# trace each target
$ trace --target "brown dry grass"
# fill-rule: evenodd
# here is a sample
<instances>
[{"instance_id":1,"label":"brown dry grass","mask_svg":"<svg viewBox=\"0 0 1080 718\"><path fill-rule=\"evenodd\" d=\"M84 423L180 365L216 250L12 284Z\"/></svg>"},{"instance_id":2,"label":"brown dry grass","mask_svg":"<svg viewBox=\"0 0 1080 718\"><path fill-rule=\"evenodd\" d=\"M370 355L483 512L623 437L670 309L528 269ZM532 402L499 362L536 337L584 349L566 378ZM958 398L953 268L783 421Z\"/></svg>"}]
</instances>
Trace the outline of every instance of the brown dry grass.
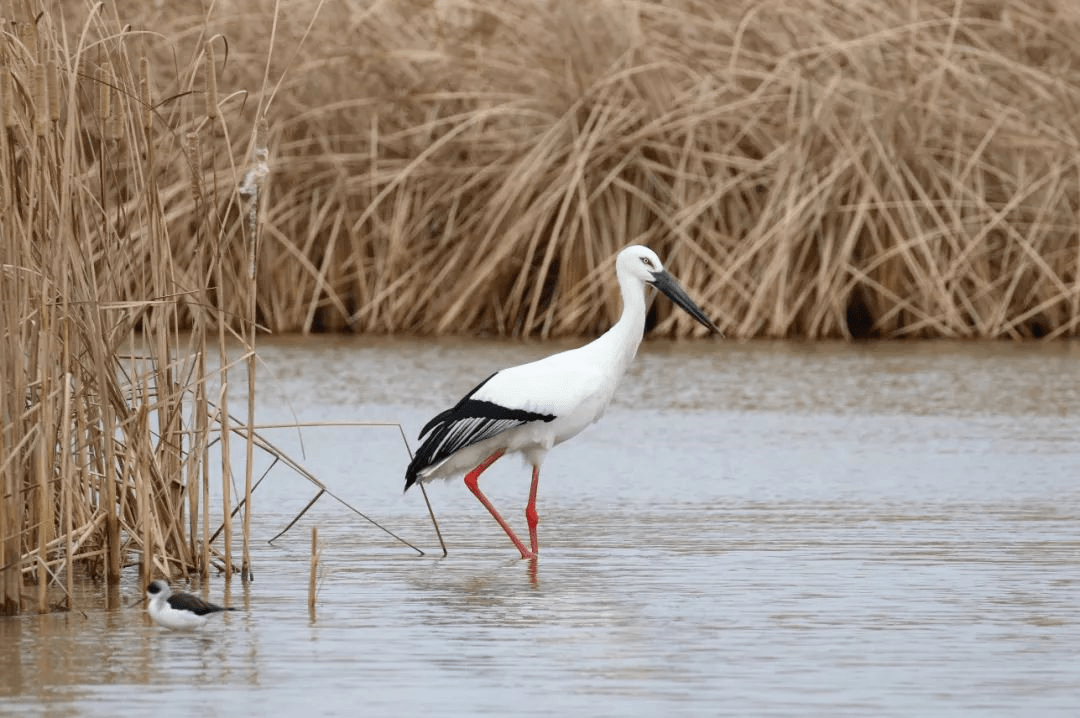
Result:
<instances>
[{"instance_id":1,"label":"brown dry grass","mask_svg":"<svg viewBox=\"0 0 1080 718\"><path fill-rule=\"evenodd\" d=\"M1080 7L1070 0L917 0L900 4L865 0L757 0L732 3L524 0L499 3L398 1L328 6L277 94L271 120L274 175L259 296L259 320L279 332L348 328L356 331L520 335L593 334L608 326L618 309L609 259L623 245L636 241L655 247L732 337L1071 337L1077 334L1080 249L1076 219L1080 182L1077 131ZM701 329L660 302L657 333L685 336ZM250 85L261 68L233 64L239 83ZM235 50L246 36L234 22L231 31Z\"/></svg>"},{"instance_id":2,"label":"brown dry grass","mask_svg":"<svg viewBox=\"0 0 1080 718\"><path fill-rule=\"evenodd\" d=\"M638 241L656 248L731 337L1075 337L1080 307L1077 138L1080 8L1070 0L918 0L900 4L861 0L632 1L516 0L494 4L459 0L396 0L322 5L308 0L274 9L250 0L216 3L207 14L164 16L131 0L102 11L127 24L161 33L140 37L162 97L220 94L221 116L200 126L232 151L200 150L204 194L192 197L177 136L154 165L175 288L207 286L228 317L248 317L247 296L227 289L245 281L249 250L231 242L220 247L220 282L207 277L206 226L239 222L227 199L258 108L266 108L271 167L254 311L260 324L276 332L350 329L357 332L537 336L598 333L619 311L609 260L621 246ZM690 320L658 302L656 333L680 337L702 331ZM161 102L163 121L182 134L192 102ZM179 322L192 322L214 303L183 293ZM148 246L134 245L130 261L141 268L158 262ZM204 43L212 37L220 76L205 74ZM138 302L150 295L129 271L129 296Z\"/></svg>"}]
</instances>

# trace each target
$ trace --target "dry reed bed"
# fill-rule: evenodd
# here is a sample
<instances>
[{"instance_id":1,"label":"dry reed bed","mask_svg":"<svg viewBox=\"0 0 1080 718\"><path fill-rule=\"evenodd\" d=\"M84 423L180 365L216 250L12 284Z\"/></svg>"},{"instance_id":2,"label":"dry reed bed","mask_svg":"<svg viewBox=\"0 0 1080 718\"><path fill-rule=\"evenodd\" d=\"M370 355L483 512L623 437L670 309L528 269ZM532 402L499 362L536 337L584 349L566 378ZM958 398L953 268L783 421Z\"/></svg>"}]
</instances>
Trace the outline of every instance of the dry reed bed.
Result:
<instances>
[{"instance_id":1,"label":"dry reed bed","mask_svg":"<svg viewBox=\"0 0 1080 718\"><path fill-rule=\"evenodd\" d=\"M161 95L147 43L161 38L134 33L103 5L93 6L71 27L64 16L16 2L0 9L0 316L0 614L71 606L76 570L117 582L124 567L137 563L142 577L205 575L214 563L228 572L248 570L252 432L239 432L248 449L243 496L229 497L234 477L227 445L238 424L230 419L225 398L230 362L247 362L248 394L254 399L254 281L234 256L254 244L248 205L237 193L236 151L218 106L226 101L210 91L219 68L212 58L216 38L197 36L181 81L199 77L200 92ZM237 499L243 499L242 556L234 563L232 517ZM178 237L169 233L181 190L187 231ZM224 499L210 516L210 479L220 481ZM177 242L189 246L193 261L181 270L177 265ZM210 466L212 443L221 443L220 465ZM227 339L241 346L242 357L226 355ZM221 523L219 542L209 535Z\"/></svg>"},{"instance_id":2,"label":"dry reed bed","mask_svg":"<svg viewBox=\"0 0 1080 718\"><path fill-rule=\"evenodd\" d=\"M317 0L288 3L271 19L266 4L243 0L215 4L209 16L165 16L130 0L115 14L134 27L153 27L171 42L147 43L162 97L202 91L205 83L194 48L212 32L228 39L217 46L222 87L264 89L221 94L220 105L233 111L215 123L233 151L200 154L212 185L194 199L178 155L154 166L177 286L206 284L205 216L220 224L235 221L220 198L222 177L233 178L253 106L266 106L271 163L255 309L258 323L276 332L350 329L357 332L523 336L594 334L608 326L619 309L609 259L622 245L642 241L658 250L731 337L1075 337L1080 313L1077 138L1080 7L1069 0L918 0L900 4L861 0L628 1L514 0L495 4L455 0L320 4ZM220 247L222 287L243 282L250 258L238 243ZM657 303L655 333L677 337L701 332L690 320ZM237 327L250 312L247 295L210 290ZM191 323L207 304L184 294L178 322ZM189 103L169 102L159 110L178 128ZM132 266L153 265L151 248L135 246ZM134 301L148 294L129 276Z\"/></svg>"},{"instance_id":3,"label":"dry reed bed","mask_svg":"<svg viewBox=\"0 0 1080 718\"><path fill-rule=\"evenodd\" d=\"M660 251L732 337L1064 337L1077 335L1080 249L1076 218L1080 174L1077 134L1080 7L1070 0L916 0L912 2L789 0L648 2L549 0L397 2L329 5L281 90L272 124L275 172L259 298L259 320L279 332L347 328L361 332L466 333L537 336L597 333L618 311L608 259L623 244L642 241ZM658 305L656 332L682 336L696 332L693 322Z\"/></svg>"}]
</instances>

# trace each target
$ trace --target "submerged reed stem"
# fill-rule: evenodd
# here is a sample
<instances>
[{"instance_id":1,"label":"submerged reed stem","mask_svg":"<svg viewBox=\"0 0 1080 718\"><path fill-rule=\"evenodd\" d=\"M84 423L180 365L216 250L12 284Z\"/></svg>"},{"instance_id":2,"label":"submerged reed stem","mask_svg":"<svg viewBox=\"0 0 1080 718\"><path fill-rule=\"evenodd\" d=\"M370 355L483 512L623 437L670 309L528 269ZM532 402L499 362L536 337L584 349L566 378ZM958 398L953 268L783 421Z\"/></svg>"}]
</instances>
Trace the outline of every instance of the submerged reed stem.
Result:
<instances>
[{"instance_id":1,"label":"submerged reed stem","mask_svg":"<svg viewBox=\"0 0 1080 718\"><path fill-rule=\"evenodd\" d=\"M308 607L311 620L315 620L317 580L320 554L318 538L318 527L313 525L311 536L311 547L309 573L308 594Z\"/></svg>"}]
</instances>

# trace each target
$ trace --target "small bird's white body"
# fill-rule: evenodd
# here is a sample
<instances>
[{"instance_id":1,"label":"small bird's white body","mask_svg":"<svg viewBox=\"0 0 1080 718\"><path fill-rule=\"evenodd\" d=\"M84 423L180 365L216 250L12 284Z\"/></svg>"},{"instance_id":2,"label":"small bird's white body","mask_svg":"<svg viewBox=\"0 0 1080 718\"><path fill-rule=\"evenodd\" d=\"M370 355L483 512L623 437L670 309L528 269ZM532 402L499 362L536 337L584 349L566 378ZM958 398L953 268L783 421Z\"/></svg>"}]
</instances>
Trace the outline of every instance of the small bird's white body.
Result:
<instances>
[{"instance_id":1,"label":"small bird's white body","mask_svg":"<svg viewBox=\"0 0 1080 718\"><path fill-rule=\"evenodd\" d=\"M188 630L200 628L208 621L207 615L198 615L188 611L171 609L165 601L156 598L151 600L148 611L154 622L163 627L175 630Z\"/></svg>"},{"instance_id":2,"label":"small bird's white body","mask_svg":"<svg viewBox=\"0 0 1080 718\"><path fill-rule=\"evenodd\" d=\"M643 337L646 318L645 286L654 285L714 333L718 330L663 267L655 253L645 247L633 246L623 249L615 259L623 306L620 318L607 332L589 344L526 364L504 369L489 377L453 407L439 414L420 432L423 441L406 472L406 491L414 482L426 482L439 477L447 478L469 471L464 480L520 550L523 558L534 557L537 551L535 499L540 467L550 448L573 437L600 418L612 400L618 384L633 359ZM476 477L494 461L507 453L520 453L533 467L533 485L527 510L532 550L526 548L478 488Z\"/></svg>"}]
</instances>

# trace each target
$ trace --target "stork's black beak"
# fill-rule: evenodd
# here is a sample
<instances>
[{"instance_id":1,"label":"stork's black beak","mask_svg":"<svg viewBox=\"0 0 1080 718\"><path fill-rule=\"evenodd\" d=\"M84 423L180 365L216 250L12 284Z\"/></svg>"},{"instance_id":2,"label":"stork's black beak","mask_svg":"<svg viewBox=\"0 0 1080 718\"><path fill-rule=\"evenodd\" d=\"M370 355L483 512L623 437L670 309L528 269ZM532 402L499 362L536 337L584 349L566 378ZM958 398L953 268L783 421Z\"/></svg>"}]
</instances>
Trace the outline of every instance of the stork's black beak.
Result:
<instances>
[{"instance_id":1,"label":"stork's black beak","mask_svg":"<svg viewBox=\"0 0 1080 718\"><path fill-rule=\"evenodd\" d=\"M677 280L666 271L661 271L654 274L650 283L663 293L700 323L708 328L714 333L720 333L720 331L686 293Z\"/></svg>"}]
</instances>

